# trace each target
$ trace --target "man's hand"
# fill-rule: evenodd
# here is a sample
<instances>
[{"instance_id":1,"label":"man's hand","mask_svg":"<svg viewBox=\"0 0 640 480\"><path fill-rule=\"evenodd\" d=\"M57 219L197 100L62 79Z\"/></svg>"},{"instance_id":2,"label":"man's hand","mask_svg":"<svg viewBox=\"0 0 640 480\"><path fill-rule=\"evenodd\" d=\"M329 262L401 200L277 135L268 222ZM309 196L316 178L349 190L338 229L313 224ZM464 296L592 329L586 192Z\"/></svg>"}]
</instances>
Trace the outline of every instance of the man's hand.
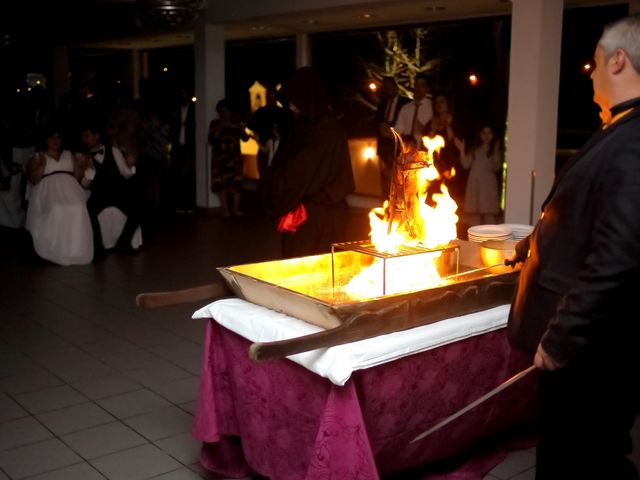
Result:
<instances>
[{"instance_id":1,"label":"man's hand","mask_svg":"<svg viewBox=\"0 0 640 480\"><path fill-rule=\"evenodd\" d=\"M547 370L552 371L560 367L561 365L555 361L552 357L548 355L544 349L543 350L542 344L538 344L537 350L534 359L534 364L538 369L543 370Z\"/></svg>"},{"instance_id":2,"label":"man's hand","mask_svg":"<svg viewBox=\"0 0 640 480\"><path fill-rule=\"evenodd\" d=\"M517 253L514 253L512 256L504 260L504 264L513 268L519 263L523 263L523 259L519 257Z\"/></svg>"}]
</instances>

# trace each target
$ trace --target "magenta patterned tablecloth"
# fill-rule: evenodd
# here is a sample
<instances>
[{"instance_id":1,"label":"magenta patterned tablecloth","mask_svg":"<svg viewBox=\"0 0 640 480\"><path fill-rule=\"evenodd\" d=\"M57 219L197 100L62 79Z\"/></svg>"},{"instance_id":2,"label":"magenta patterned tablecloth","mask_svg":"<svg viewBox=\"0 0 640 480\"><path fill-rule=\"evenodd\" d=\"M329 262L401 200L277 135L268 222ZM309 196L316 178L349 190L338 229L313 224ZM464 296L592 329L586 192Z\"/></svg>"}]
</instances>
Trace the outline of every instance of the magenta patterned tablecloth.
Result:
<instances>
[{"instance_id":1,"label":"magenta patterned tablecloth","mask_svg":"<svg viewBox=\"0 0 640 480\"><path fill-rule=\"evenodd\" d=\"M531 360L510 349L503 329L473 337L365 370L356 371L344 386L337 386L287 359L259 363L248 359L249 341L211 321L207 328L202 372L193 432L194 437L203 442L201 462L205 468L225 477L240 478L256 473L274 480L374 480L382 475L453 457L463 452L480 439L505 431L530 419L534 410L536 374L532 374L420 442L408 444L414 437L482 395L530 364ZM503 452L494 451L440 474L425 474L418 479L478 480L505 456Z\"/></svg>"}]
</instances>

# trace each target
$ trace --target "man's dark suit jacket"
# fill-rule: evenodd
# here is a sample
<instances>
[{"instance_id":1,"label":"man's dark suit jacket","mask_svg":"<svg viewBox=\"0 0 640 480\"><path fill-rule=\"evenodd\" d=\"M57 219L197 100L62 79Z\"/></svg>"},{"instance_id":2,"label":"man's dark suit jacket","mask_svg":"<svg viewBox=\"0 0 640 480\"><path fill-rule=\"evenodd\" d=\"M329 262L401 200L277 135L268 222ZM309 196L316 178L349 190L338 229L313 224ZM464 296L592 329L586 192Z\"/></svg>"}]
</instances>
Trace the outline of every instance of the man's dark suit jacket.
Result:
<instances>
[{"instance_id":1,"label":"man's dark suit jacket","mask_svg":"<svg viewBox=\"0 0 640 480\"><path fill-rule=\"evenodd\" d=\"M115 206L119 208L126 214L130 209L128 205L130 198L128 191L134 182L132 176L130 180L123 177L118 168L115 160L112 147L106 145L105 150L104 158L102 163L95 162L96 175L92 182L90 189L91 193L88 204L91 210L98 214L104 209L110 206Z\"/></svg>"},{"instance_id":2,"label":"man's dark suit jacket","mask_svg":"<svg viewBox=\"0 0 640 480\"><path fill-rule=\"evenodd\" d=\"M540 339L546 352L563 365L595 353L619 358L631 349L638 350L638 304L640 279L640 98L619 105L616 111L632 108L630 112L608 127L597 132L573 158L569 159L558 174L551 191L542 208L542 215L531 235L516 247L521 258L526 258L512 306L507 331L513 346L534 355Z\"/></svg>"},{"instance_id":3,"label":"man's dark suit jacket","mask_svg":"<svg viewBox=\"0 0 640 480\"><path fill-rule=\"evenodd\" d=\"M383 100L378 106L375 117L377 141L377 153L379 157L386 165L389 169L391 167L394 155L394 138L380 137L378 127L380 124L385 122L385 116L388 103L388 100ZM399 96L393 111L390 115L391 121L387 120L387 123L391 126L395 125L399 112L402 106L410 101L409 97Z\"/></svg>"}]
</instances>

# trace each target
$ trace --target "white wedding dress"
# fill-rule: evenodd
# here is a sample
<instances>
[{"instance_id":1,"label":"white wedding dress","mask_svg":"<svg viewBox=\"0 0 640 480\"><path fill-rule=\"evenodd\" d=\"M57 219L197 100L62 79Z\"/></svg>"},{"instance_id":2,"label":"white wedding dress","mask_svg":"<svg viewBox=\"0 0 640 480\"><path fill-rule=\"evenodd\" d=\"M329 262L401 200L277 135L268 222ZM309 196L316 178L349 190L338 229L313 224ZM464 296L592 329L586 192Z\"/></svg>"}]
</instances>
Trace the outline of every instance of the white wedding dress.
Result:
<instances>
[{"instance_id":1,"label":"white wedding dress","mask_svg":"<svg viewBox=\"0 0 640 480\"><path fill-rule=\"evenodd\" d=\"M93 256L93 240L91 223L86 206L87 194L73 175L74 167L72 153L65 150L57 161L45 154L46 164L42 178L31 190L27 212L26 227L31 234L35 251L41 257L59 265L79 265L91 263Z\"/></svg>"}]
</instances>

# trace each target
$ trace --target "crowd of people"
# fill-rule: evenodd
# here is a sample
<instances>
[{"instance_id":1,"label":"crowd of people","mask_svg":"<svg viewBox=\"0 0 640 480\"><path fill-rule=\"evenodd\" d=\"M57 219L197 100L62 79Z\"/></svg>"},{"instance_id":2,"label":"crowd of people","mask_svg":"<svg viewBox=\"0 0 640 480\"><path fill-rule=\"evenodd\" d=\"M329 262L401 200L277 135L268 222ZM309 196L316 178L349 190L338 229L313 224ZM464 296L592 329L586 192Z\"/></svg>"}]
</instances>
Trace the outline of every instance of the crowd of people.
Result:
<instances>
[{"instance_id":1,"label":"crowd of people","mask_svg":"<svg viewBox=\"0 0 640 480\"><path fill-rule=\"evenodd\" d=\"M145 218L168 211L195 212L195 114L192 100L186 89L176 90L173 104L160 104L157 93L146 79L140 82L140 97L135 100L126 88L119 86L107 95L89 82L80 92L62 94L55 109L43 86L37 86L16 96L11 106L9 120L3 127L2 162L10 158L11 178L7 183L11 188L12 205L4 205L2 210L24 210L26 220L8 225L14 227L25 226L31 235L34 250L39 257L61 265L85 264L102 260L110 249L133 256L139 252L142 242L142 228Z\"/></svg>"},{"instance_id":2,"label":"crowd of people","mask_svg":"<svg viewBox=\"0 0 640 480\"><path fill-rule=\"evenodd\" d=\"M427 78L420 74L414 77L413 99L401 96L396 81L393 77L385 77L382 82L381 97L375 118L377 130L377 153L379 158L381 189L384 198L388 197L394 163L401 151L392 132L392 128L400 135L404 143L423 149L422 136L441 136L445 144L435 156L435 164L450 194L458 206L459 226L496 223L501 219L500 200L501 175L503 161L501 144L496 127L485 125L480 121L476 127L472 127L472 141L467 143L467 132L455 117L450 96L440 91L432 95Z\"/></svg>"},{"instance_id":3,"label":"crowd of people","mask_svg":"<svg viewBox=\"0 0 640 480\"><path fill-rule=\"evenodd\" d=\"M95 262L106 256L105 238L112 228L121 229L114 247L124 253L137 253L141 242L140 227L145 216L158 212L190 213L195 211L195 108L187 88L177 88L171 106L159 104L158 93L146 78L139 83L140 97L135 100L125 88L116 88L108 101L88 84L80 95L63 94L56 109L50 108L42 89L36 89L29 105L23 104L12 131L18 131L13 145L34 200L47 199L37 210L37 202L25 195L28 208L26 226L32 235L38 255L60 264ZM208 128L211 191L218 197L222 217L243 216L244 162L240 144L251 136L259 145L257 157L259 209L277 222L303 204L305 220L294 230L282 232L284 257L328 250L331 242L343 240L339 231L347 195L355 191L347 135L331 105L326 85L313 68L298 69L279 92L270 85L265 96L266 104L252 113L241 114L234 99L220 99ZM426 77L415 75L412 100L400 95L395 78L385 77L375 118L382 196L388 197L392 171L399 151L392 127L408 142L422 148L422 136L441 135L446 141L435 162L457 206L461 224L496 223L500 217L499 196L502 151L496 130L484 124L467 148L449 96L440 91L433 95ZM44 206L65 203L43 184L66 184L73 174L88 198L86 208L92 235L92 248L77 249L73 256L61 249L55 255L43 248L38 237L46 224ZM123 217L111 222L113 209L117 209ZM61 170L70 178L50 177ZM86 227L85 220L75 220ZM44 143L36 146L36 138Z\"/></svg>"}]
</instances>

